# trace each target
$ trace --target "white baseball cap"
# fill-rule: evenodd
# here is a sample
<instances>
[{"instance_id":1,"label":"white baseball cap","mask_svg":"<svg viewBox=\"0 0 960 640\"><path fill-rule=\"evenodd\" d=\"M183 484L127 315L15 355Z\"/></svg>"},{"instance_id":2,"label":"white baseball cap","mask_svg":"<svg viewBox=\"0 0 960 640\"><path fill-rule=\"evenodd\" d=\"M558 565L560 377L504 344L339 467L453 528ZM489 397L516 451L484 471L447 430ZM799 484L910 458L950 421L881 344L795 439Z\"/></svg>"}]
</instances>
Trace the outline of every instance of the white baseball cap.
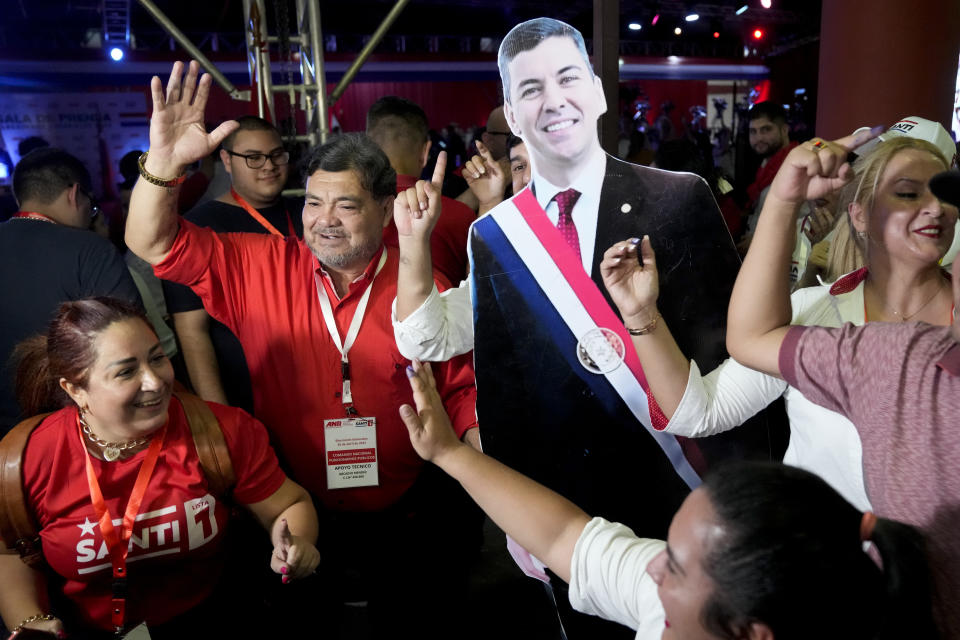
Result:
<instances>
[{"instance_id":1,"label":"white baseball cap","mask_svg":"<svg viewBox=\"0 0 960 640\"><path fill-rule=\"evenodd\" d=\"M900 136L906 136L927 141L933 144L941 151L948 161L949 167L955 167L957 158L956 143L946 129L938 122L915 116L910 116L900 120L879 136L856 149L857 155L862 156L868 154L878 143ZM856 133L870 129L868 127L861 127Z\"/></svg>"}]
</instances>

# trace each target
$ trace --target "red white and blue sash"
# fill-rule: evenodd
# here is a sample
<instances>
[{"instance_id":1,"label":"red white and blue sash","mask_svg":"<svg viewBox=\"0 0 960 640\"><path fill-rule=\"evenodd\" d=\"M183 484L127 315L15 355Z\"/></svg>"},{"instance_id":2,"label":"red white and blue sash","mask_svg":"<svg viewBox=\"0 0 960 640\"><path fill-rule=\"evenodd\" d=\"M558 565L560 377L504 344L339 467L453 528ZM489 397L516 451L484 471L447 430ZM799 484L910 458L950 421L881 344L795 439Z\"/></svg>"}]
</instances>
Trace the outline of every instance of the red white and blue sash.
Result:
<instances>
[{"instance_id":1,"label":"red white and blue sash","mask_svg":"<svg viewBox=\"0 0 960 640\"><path fill-rule=\"evenodd\" d=\"M590 332L602 328L612 331L624 342L624 362L613 370L593 375L602 376L664 452L677 473L689 487L696 488L701 482L699 476L686 458L676 437L660 430L667 422L656 403L648 394L649 386L629 335L615 312L611 309L597 285L584 270L581 262L552 223L528 187L487 215L485 224L495 223L571 333L575 342Z\"/></svg>"}]
</instances>

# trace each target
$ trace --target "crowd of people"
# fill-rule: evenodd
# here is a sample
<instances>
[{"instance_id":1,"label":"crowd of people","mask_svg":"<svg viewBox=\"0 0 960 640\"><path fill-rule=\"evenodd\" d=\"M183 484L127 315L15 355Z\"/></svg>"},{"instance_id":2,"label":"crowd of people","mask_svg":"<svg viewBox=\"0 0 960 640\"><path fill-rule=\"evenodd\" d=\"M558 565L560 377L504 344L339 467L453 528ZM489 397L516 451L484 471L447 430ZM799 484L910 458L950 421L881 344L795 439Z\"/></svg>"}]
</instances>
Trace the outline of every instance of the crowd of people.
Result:
<instances>
[{"instance_id":1,"label":"crowd of people","mask_svg":"<svg viewBox=\"0 0 960 640\"><path fill-rule=\"evenodd\" d=\"M153 77L149 148L126 160L122 243L89 230L98 210L88 170L66 151L46 146L24 155L12 173L18 212L0 227L1 292L10 302L0 337L0 618L9 632L77 638L251 636L335 636L346 606L366 609L372 638L464 636L476 611L464 597L479 544L482 510L508 535L507 549L524 573L542 582L556 610L557 638L591 638L960 638L957 445L950 435L960 416L960 334L953 324L960 299L960 265L942 265L955 236L960 193L955 144L940 124L912 116L890 127L864 128L837 140L792 141L783 107L759 102L749 113L749 142L761 164L740 201L693 147L662 140L652 167L628 163L602 150L595 125L609 103L576 28L543 17L515 26L502 40L498 60L505 102L492 111L472 153L438 152L425 109L404 97L385 96L369 107L365 132L339 133L303 157L303 200L284 196L293 163L275 126L248 115L207 130L204 117L212 80L196 64L175 63L165 84ZM185 191L189 168L215 157L227 180L211 200ZM781 426L789 440L784 452L773 447Z\"/></svg>"}]
</instances>

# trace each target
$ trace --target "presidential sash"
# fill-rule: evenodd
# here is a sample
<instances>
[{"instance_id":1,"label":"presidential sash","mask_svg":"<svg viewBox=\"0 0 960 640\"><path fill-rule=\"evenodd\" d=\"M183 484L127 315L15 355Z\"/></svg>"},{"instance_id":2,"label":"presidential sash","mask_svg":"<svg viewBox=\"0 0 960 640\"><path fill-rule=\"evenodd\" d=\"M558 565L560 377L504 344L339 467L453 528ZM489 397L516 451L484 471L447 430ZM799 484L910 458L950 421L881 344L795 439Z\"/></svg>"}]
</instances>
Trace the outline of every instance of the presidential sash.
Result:
<instances>
[{"instance_id":1,"label":"presidential sash","mask_svg":"<svg viewBox=\"0 0 960 640\"><path fill-rule=\"evenodd\" d=\"M603 386L602 392L616 394L663 451L678 475L692 489L700 485L700 478L685 456L677 438L661 430L667 421L649 393L649 387L629 334L575 254L551 222L528 187L475 223L473 233L479 233L518 289L530 295L531 310L555 332L569 332L568 336L558 336L558 342L569 342L568 337L576 344L576 358L588 373L592 387ZM474 289L474 305L481 304ZM471 248L471 264L475 263Z\"/></svg>"}]
</instances>

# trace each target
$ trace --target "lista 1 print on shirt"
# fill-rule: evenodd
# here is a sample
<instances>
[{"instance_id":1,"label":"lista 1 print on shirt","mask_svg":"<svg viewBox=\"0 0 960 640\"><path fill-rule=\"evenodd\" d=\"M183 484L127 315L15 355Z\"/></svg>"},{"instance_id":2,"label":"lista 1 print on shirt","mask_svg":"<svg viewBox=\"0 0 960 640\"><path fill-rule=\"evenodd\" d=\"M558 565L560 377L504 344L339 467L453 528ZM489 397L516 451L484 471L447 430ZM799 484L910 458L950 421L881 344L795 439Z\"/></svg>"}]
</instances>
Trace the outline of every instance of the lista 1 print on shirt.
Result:
<instances>
[{"instance_id":1,"label":"lista 1 print on shirt","mask_svg":"<svg viewBox=\"0 0 960 640\"><path fill-rule=\"evenodd\" d=\"M217 500L209 493L201 497L140 514L136 518L133 532L129 541L127 562L131 563L150 558L193 551L209 543L216 537L220 530L215 513ZM79 539L76 545L77 576L111 569L109 553L97 523L86 517L83 523L75 525L79 530ZM114 526L122 525L122 519L113 519Z\"/></svg>"}]
</instances>

